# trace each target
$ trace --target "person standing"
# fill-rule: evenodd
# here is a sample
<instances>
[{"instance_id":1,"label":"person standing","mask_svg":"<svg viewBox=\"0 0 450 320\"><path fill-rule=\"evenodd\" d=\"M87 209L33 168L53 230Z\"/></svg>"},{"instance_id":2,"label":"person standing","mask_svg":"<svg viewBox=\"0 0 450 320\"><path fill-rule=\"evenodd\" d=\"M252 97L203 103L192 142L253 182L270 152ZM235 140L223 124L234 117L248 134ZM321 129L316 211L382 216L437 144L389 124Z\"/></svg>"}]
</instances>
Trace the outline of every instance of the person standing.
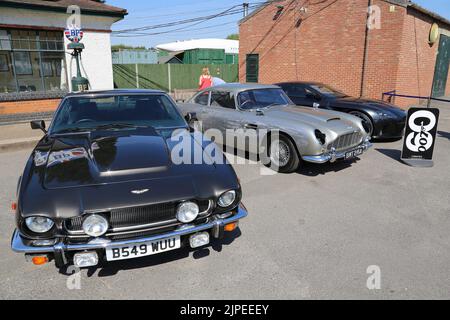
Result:
<instances>
[{"instance_id":1,"label":"person standing","mask_svg":"<svg viewBox=\"0 0 450 320\"><path fill-rule=\"evenodd\" d=\"M206 67L202 69L202 74L199 79L199 90L202 90L212 86L213 80L207 67Z\"/></svg>"}]
</instances>

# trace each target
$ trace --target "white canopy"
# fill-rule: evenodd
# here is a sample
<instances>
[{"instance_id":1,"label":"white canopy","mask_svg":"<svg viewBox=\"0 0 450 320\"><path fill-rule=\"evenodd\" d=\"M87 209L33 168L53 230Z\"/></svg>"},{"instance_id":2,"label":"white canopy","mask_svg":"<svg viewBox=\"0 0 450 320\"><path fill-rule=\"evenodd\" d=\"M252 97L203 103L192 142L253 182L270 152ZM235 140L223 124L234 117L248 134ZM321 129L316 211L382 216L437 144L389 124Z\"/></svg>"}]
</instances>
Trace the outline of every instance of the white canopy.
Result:
<instances>
[{"instance_id":1,"label":"white canopy","mask_svg":"<svg viewBox=\"0 0 450 320\"><path fill-rule=\"evenodd\" d=\"M175 42L157 45L156 48L162 50L172 52L176 52L189 50L196 49L224 49L225 53L238 54L239 52L239 40L215 39L195 39L193 40L177 41Z\"/></svg>"}]
</instances>

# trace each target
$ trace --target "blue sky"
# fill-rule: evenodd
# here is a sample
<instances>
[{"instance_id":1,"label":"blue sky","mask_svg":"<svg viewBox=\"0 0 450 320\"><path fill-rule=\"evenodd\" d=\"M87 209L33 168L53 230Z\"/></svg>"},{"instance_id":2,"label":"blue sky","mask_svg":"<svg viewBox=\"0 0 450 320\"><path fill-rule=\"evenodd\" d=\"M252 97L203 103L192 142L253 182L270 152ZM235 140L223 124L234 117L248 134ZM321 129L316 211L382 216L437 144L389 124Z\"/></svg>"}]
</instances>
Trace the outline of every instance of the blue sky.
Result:
<instances>
[{"instance_id":1,"label":"blue sky","mask_svg":"<svg viewBox=\"0 0 450 320\"><path fill-rule=\"evenodd\" d=\"M258 3L264 0L156 0L149 1L135 0L107 0L108 5L109 4L127 9L129 13L124 20L114 25L112 30L120 30L145 26L148 25L154 25L216 14L217 13L228 9L233 6L242 4L243 2ZM236 13L236 14L214 19L208 22L204 22L198 25L189 27L187 24L186 30L180 30L166 34L121 38L114 36L112 38L112 43L117 44L121 43L125 44L151 47L161 43L171 42L173 41L200 38L223 38L232 33L238 33L237 22L242 17L242 13ZM414 2L449 19L450 21L450 6L447 0L414 0ZM185 25L166 29L168 30L185 26ZM160 29L157 31L164 31Z\"/></svg>"}]
</instances>

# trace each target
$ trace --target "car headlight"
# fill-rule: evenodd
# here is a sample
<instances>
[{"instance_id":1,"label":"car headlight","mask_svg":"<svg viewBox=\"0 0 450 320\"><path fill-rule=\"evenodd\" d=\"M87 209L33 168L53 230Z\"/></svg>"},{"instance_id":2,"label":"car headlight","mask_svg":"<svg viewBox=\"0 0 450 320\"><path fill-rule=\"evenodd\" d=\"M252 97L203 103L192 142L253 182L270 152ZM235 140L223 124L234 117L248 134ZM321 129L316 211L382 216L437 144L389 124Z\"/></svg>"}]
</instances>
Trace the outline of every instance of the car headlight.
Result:
<instances>
[{"instance_id":1,"label":"car headlight","mask_svg":"<svg viewBox=\"0 0 450 320\"><path fill-rule=\"evenodd\" d=\"M54 223L51 219L44 217L37 216L33 217L25 218L25 222L27 226L32 232L39 233L45 233L52 229L53 225L54 227Z\"/></svg>"},{"instance_id":2,"label":"car headlight","mask_svg":"<svg viewBox=\"0 0 450 320\"><path fill-rule=\"evenodd\" d=\"M109 226L108 222L106 218L100 215L96 214L92 214L88 216L87 216L83 222L82 227L84 232L88 235L94 237L99 237L105 234L108 230Z\"/></svg>"},{"instance_id":3,"label":"car headlight","mask_svg":"<svg viewBox=\"0 0 450 320\"><path fill-rule=\"evenodd\" d=\"M315 132L314 132L316 137L319 142L323 145L326 143L326 135L319 130L315 130Z\"/></svg>"},{"instance_id":4,"label":"car headlight","mask_svg":"<svg viewBox=\"0 0 450 320\"><path fill-rule=\"evenodd\" d=\"M199 213L199 208L197 204L193 202L184 202L182 203L178 206L176 216L179 221L183 223L189 223L195 220L197 217Z\"/></svg>"},{"instance_id":5,"label":"car headlight","mask_svg":"<svg viewBox=\"0 0 450 320\"><path fill-rule=\"evenodd\" d=\"M224 193L219 197L218 201L218 205L223 208L230 207L228 206L232 205L236 198L236 191L232 190Z\"/></svg>"}]
</instances>

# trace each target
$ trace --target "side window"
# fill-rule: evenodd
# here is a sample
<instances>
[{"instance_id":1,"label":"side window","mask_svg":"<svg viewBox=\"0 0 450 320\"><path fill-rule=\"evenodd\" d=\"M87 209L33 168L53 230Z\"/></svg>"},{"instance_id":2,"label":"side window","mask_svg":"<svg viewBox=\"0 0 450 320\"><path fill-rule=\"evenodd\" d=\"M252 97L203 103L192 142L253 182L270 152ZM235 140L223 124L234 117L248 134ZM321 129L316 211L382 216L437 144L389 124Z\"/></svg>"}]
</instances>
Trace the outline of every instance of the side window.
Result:
<instances>
[{"instance_id":1,"label":"side window","mask_svg":"<svg viewBox=\"0 0 450 320\"><path fill-rule=\"evenodd\" d=\"M228 92L212 92L211 95L211 106L215 106L220 107L231 109L235 109L235 103L233 94Z\"/></svg>"},{"instance_id":2,"label":"side window","mask_svg":"<svg viewBox=\"0 0 450 320\"><path fill-rule=\"evenodd\" d=\"M209 93L210 92L206 91L196 97L194 101L195 103L200 104L206 106L208 105Z\"/></svg>"},{"instance_id":3,"label":"side window","mask_svg":"<svg viewBox=\"0 0 450 320\"><path fill-rule=\"evenodd\" d=\"M302 98L306 97L306 91L304 86L298 85L292 85L289 87L289 91L288 95L296 97L300 97Z\"/></svg>"}]
</instances>

